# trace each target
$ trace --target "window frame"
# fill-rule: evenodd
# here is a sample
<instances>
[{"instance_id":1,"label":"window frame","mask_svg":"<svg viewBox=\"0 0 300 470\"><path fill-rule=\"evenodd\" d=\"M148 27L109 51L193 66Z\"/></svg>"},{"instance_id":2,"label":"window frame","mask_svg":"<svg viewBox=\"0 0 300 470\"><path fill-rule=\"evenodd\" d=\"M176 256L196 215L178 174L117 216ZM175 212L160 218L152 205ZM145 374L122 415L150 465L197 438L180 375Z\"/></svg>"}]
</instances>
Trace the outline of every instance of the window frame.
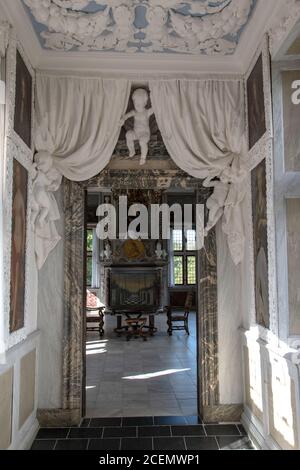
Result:
<instances>
[{"instance_id":1,"label":"window frame","mask_svg":"<svg viewBox=\"0 0 300 470\"><path fill-rule=\"evenodd\" d=\"M172 261L170 264L170 278L171 282L170 283L170 287L179 288L186 288L184 287L192 288L197 285L197 250L188 250L187 248L188 242L187 233L189 230L193 230L196 233L195 227L191 228L187 229L183 227L179 229L172 228L170 244ZM174 257L182 257L183 261L183 284L175 284L174 261ZM188 258L195 258L195 283L188 283ZM182 250L174 250L173 245L173 232L177 230L182 231Z\"/></svg>"}]
</instances>

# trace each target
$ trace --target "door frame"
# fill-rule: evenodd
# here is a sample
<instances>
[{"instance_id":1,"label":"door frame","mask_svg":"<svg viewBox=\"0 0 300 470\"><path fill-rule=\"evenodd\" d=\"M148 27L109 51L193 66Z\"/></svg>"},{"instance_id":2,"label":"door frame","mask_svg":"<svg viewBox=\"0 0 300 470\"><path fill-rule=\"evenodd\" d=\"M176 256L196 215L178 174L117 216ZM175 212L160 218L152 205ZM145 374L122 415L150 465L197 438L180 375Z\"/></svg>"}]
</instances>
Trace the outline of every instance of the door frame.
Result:
<instances>
[{"instance_id":1,"label":"door frame","mask_svg":"<svg viewBox=\"0 0 300 470\"><path fill-rule=\"evenodd\" d=\"M140 170L138 179L136 171L127 172L126 182L121 176L120 170L104 170L100 175L85 182L74 182L64 179L65 248L64 263L65 276L64 297L64 326L62 399L63 411L67 411L70 418L70 424L79 423L85 412L85 384L85 318L83 314L85 302L85 222L86 192L88 188L106 188L115 185L125 188L159 188L168 189L168 187L185 188L189 187L197 190L197 201L204 204L212 191L203 187L202 182L189 176L181 170ZM220 416L225 419L224 415L225 411L219 401L218 331L217 266L216 230L212 230L206 240L204 249L199 253L198 272L198 299L197 332L198 392L199 414L207 422L216 422L220 420Z\"/></svg>"}]
</instances>

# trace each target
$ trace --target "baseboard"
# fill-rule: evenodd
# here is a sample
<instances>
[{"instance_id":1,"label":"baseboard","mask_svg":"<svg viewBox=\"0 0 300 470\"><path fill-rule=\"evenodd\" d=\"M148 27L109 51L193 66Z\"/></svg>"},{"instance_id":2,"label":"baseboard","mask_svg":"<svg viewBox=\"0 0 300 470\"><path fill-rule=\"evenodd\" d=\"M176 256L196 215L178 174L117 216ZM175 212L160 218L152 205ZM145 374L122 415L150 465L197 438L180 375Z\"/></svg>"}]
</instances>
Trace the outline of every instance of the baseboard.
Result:
<instances>
[{"instance_id":1,"label":"baseboard","mask_svg":"<svg viewBox=\"0 0 300 470\"><path fill-rule=\"evenodd\" d=\"M222 405L208 406L204 406L202 410L202 418L205 423L209 423L232 422L240 422L241 417L243 410L243 404L234 404L232 405Z\"/></svg>"},{"instance_id":2,"label":"baseboard","mask_svg":"<svg viewBox=\"0 0 300 470\"><path fill-rule=\"evenodd\" d=\"M33 422L29 428L27 429L25 434L22 440L13 447L10 447L9 450L30 450L34 441L40 426L38 420L35 418Z\"/></svg>"},{"instance_id":3,"label":"baseboard","mask_svg":"<svg viewBox=\"0 0 300 470\"><path fill-rule=\"evenodd\" d=\"M59 409L39 409L37 412L37 418L39 423L41 427L69 427L79 425L82 419L81 413L80 409L69 410Z\"/></svg>"},{"instance_id":4,"label":"baseboard","mask_svg":"<svg viewBox=\"0 0 300 470\"><path fill-rule=\"evenodd\" d=\"M269 436L265 437L264 433L263 424L250 412L246 409L242 416L241 421L251 440L256 448L260 450L282 450L280 446Z\"/></svg>"}]
</instances>

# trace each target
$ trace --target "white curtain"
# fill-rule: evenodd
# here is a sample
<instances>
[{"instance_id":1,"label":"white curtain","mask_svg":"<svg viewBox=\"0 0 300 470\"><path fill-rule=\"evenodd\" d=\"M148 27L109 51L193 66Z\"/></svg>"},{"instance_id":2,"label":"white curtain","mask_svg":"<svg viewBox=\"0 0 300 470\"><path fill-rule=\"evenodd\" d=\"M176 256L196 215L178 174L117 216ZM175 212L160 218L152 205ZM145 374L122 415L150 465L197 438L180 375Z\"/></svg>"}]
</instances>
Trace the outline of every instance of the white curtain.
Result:
<instances>
[{"instance_id":1,"label":"white curtain","mask_svg":"<svg viewBox=\"0 0 300 470\"><path fill-rule=\"evenodd\" d=\"M235 264L239 264L243 258L244 246L244 229L240 213L240 202L244 199L245 189L244 179L247 173L244 169L245 141L245 123L244 86L241 80L230 81L212 80L165 80L150 82L152 104L160 131L169 154L177 165L186 172L196 178L205 179L204 185L214 187L214 191L209 203L211 208L210 215L209 230L219 221L220 213L223 217L223 229L227 236L230 250ZM221 180L211 181L217 176Z\"/></svg>"},{"instance_id":2,"label":"white curtain","mask_svg":"<svg viewBox=\"0 0 300 470\"><path fill-rule=\"evenodd\" d=\"M55 246L60 238L56 230L55 222L59 217L59 213L53 193L59 188L62 176L74 181L83 181L97 175L109 163L119 136L121 116L125 113L128 103L131 85L127 80L114 80L48 76L38 73L36 88L36 115L35 146L37 151L35 177L33 193L35 204L33 210L33 222L35 233L35 244L38 267L41 268L50 252Z\"/></svg>"}]
</instances>

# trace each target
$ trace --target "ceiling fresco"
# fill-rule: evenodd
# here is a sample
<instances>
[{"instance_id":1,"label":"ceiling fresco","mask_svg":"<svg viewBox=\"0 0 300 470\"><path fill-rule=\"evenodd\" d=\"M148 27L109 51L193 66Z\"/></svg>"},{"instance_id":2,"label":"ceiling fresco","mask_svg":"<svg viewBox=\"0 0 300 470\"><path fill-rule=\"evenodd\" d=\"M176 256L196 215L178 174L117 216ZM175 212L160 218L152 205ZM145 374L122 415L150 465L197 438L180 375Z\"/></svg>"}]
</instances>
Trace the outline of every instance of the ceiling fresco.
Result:
<instances>
[{"instance_id":1,"label":"ceiling fresco","mask_svg":"<svg viewBox=\"0 0 300 470\"><path fill-rule=\"evenodd\" d=\"M133 53L159 53L168 52L201 55L229 55L235 52L243 31L250 19L258 0L195 0L191 1L159 0L22 0L38 36L42 46L47 49L61 51L111 51Z\"/></svg>"}]
</instances>

